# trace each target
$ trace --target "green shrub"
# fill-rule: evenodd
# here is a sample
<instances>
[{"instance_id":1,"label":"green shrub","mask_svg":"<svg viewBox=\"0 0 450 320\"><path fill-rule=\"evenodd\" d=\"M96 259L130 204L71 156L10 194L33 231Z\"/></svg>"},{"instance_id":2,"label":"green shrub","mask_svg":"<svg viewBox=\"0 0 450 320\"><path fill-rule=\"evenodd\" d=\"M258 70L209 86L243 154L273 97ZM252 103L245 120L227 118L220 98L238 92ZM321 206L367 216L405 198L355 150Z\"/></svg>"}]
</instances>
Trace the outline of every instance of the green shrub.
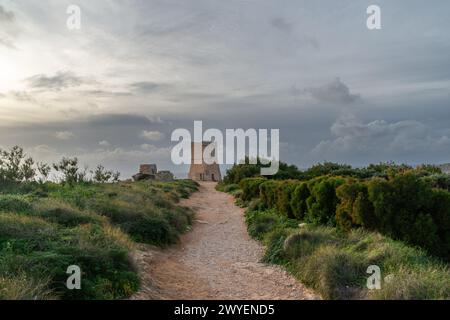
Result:
<instances>
[{"instance_id":1,"label":"green shrub","mask_svg":"<svg viewBox=\"0 0 450 320\"><path fill-rule=\"evenodd\" d=\"M162 212L167 216L167 220L172 228L176 229L176 232L180 234L186 232L191 224L192 224L194 213L190 208L177 206L177 207Z\"/></svg>"},{"instance_id":2,"label":"green shrub","mask_svg":"<svg viewBox=\"0 0 450 320\"><path fill-rule=\"evenodd\" d=\"M338 248L330 246L324 246L315 251L309 258L302 269L302 279L308 284L312 286L326 299L345 299L354 298L355 292L359 293L356 289L360 286L365 276L365 266L359 257L341 250Z\"/></svg>"},{"instance_id":3,"label":"green shrub","mask_svg":"<svg viewBox=\"0 0 450 320\"><path fill-rule=\"evenodd\" d=\"M230 193L235 192L233 191L239 190L239 185L237 184L229 184L231 185L227 185L223 188L223 192Z\"/></svg>"},{"instance_id":4,"label":"green shrub","mask_svg":"<svg viewBox=\"0 0 450 320\"><path fill-rule=\"evenodd\" d=\"M406 173L397 175L389 180L385 180L375 179L369 182L369 198L373 205L376 220L377 228L380 232L391 237L405 241L411 244L420 246L426 249L430 252L438 255L448 260L450 258L448 242L450 232L448 215L449 215L450 196L444 190L432 190L430 186L415 173L407 172Z\"/></svg>"},{"instance_id":5,"label":"green shrub","mask_svg":"<svg viewBox=\"0 0 450 320\"><path fill-rule=\"evenodd\" d=\"M382 282L381 290L374 290L369 294L372 299L410 300L429 300L450 299L450 272L443 272L432 267L412 271L405 268L401 268L394 273L390 275L391 280Z\"/></svg>"},{"instance_id":6,"label":"green shrub","mask_svg":"<svg viewBox=\"0 0 450 320\"><path fill-rule=\"evenodd\" d=\"M245 216L249 234L253 237L260 240L268 233L273 231L276 228L282 229L287 228L295 228L297 225L297 221L283 217L278 214L275 210L257 211L253 211L247 210Z\"/></svg>"},{"instance_id":7,"label":"green shrub","mask_svg":"<svg viewBox=\"0 0 450 320\"><path fill-rule=\"evenodd\" d=\"M67 227L74 227L83 224L98 224L104 221L101 217L93 213L88 212L75 208L68 204L60 200L52 199L45 199L35 203L32 211L29 215L37 216L43 218L47 221L53 222Z\"/></svg>"},{"instance_id":8,"label":"green shrub","mask_svg":"<svg viewBox=\"0 0 450 320\"><path fill-rule=\"evenodd\" d=\"M272 212L268 212L248 211L246 214L246 219L248 227L248 233L254 238L261 240L264 235L268 232L272 231L278 225L279 217Z\"/></svg>"},{"instance_id":9,"label":"green shrub","mask_svg":"<svg viewBox=\"0 0 450 320\"><path fill-rule=\"evenodd\" d=\"M49 285L49 281L44 279L30 278L25 272L20 274L10 274L0 275L0 300L44 300L53 299L54 297L52 294L51 290L48 289Z\"/></svg>"},{"instance_id":10,"label":"green shrub","mask_svg":"<svg viewBox=\"0 0 450 320\"><path fill-rule=\"evenodd\" d=\"M285 262L284 252L283 247L284 249L284 243L289 234L289 230L284 228L279 228L275 228L266 234L264 241L267 247L265 254L262 261L266 263L280 264Z\"/></svg>"},{"instance_id":11,"label":"green shrub","mask_svg":"<svg viewBox=\"0 0 450 320\"><path fill-rule=\"evenodd\" d=\"M260 195L262 204L267 208L274 208L276 205L277 188L279 184L279 182L273 180L269 180L264 182L260 185Z\"/></svg>"},{"instance_id":12,"label":"green shrub","mask_svg":"<svg viewBox=\"0 0 450 320\"><path fill-rule=\"evenodd\" d=\"M310 196L310 192L307 183L303 182L296 186L293 192L291 200L291 207L292 213L294 217L300 220L303 220L308 209L307 206L307 200Z\"/></svg>"},{"instance_id":13,"label":"green shrub","mask_svg":"<svg viewBox=\"0 0 450 320\"><path fill-rule=\"evenodd\" d=\"M239 184L239 186L242 191L241 198L243 201L247 201L251 200L260 196L260 185L266 181L268 181L264 178L246 178L248 179L243 179Z\"/></svg>"},{"instance_id":14,"label":"green shrub","mask_svg":"<svg viewBox=\"0 0 450 320\"><path fill-rule=\"evenodd\" d=\"M30 293L43 298L49 291L55 296L70 299L113 299L126 297L137 288L138 282L128 256L129 242L124 239L122 234L109 228L87 225L70 229L62 229L40 218L20 215L2 213L0 217L0 249L0 278L8 278L10 283L16 283L18 292L10 292L14 295L21 295L25 300ZM69 291L65 286L66 272L69 265L79 265L83 273L83 283L82 290ZM47 279L50 281L30 283L24 287L22 281L8 275L20 275L26 279ZM99 289L98 285L107 281L111 283L111 287ZM126 288L131 288L128 292Z\"/></svg>"},{"instance_id":15,"label":"green shrub","mask_svg":"<svg viewBox=\"0 0 450 320\"><path fill-rule=\"evenodd\" d=\"M337 235L329 228L325 228L317 227L312 231L304 228L289 235L286 240L284 244L284 252L286 256L293 260L306 258L312 254L317 249L324 244L328 244L337 243Z\"/></svg>"},{"instance_id":16,"label":"green shrub","mask_svg":"<svg viewBox=\"0 0 450 320\"><path fill-rule=\"evenodd\" d=\"M26 252L33 250L45 250L49 248L50 242L58 238L58 231L56 225L50 223L40 218L23 216L12 213L0 213L0 246L13 243L16 248L21 251Z\"/></svg>"},{"instance_id":17,"label":"green shrub","mask_svg":"<svg viewBox=\"0 0 450 320\"><path fill-rule=\"evenodd\" d=\"M311 194L307 201L308 212L307 212L305 220L311 223L329 225L335 225L336 221L335 218L336 210L339 200L336 194L336 189L346 181L342 178L338 177L326 177L319 180L314 180L309 182L308 187L310 190Z\"/></svg>"},{"instance_id":18,"label":"green shrub","mask_svg":"<svg viewBox=\"0 0 450 320\"><path fill-rule=\"evenodd\" d=\"M376 229L376 221L372 204L368 198L368 189L365 183L351 179L337 188L336 193L339 200L339 204L336 210L336 219L337 225L340 229L348 232L353 228L362 226L370 230Z\"/></svg>"},{"instance_id":19,"label":"green shrub","mask_svg":"<svg viewBox=\"0 0 450 320\"><path fill-rule=\"evenodd\" d=\"M354 228L344 235L335 228L309 225L300 229L296 228L296 222L279 215L274 209L268 211L247 211L246 216L246 221L250 235L262 241L267 246L263 262L280 264L284 266L305 284L315 289L326 299L446 299L450 299L449 284L450 275L448 267L441 262L427 255L425 251L409 246L376 233ZM382 273L382 290L368 290L366 286L368 275L365 270L371 265L378 265ZM392 281L387 283L384 279L387 275Z\"/></svg>"},{"instance_id":20,"label":"green shrub","mask_svg":"<svg viewBox=\"0 0 450 320\"><path fill-rule=\"evenodd\" d=\"M0 199L0 298L7 299L118 299L127 298L138 289L139 281L129 254L133 246L132 239L161 246L176 242L180 234L187 230L192 221L193 214L191 210L175 204L179 199L195 191L199 184L187 180L163 183L151 182L107 184L97 184L77 183L72 186L49 183L14 183L2 184ZM82 290L68 290L65 286L67 266L78 265L82 271Z\"/></svg>"},{"instance_id":21,"label":"green shrub","mask_svg":"<svg viewBox=\"0 0 450 320\"><path fill-rule=\"evenodd\" d=\"M440 173L442 174L435 174L423 177L422 180L426 183L430 185L434 188L437 188L445 190L450 191L450 175Z\"/></svg>"},{"instance_id":22,"label":"green shrub","mask_svg":"<svg viewBox=\"0 0 450 320\"><path fill-rule=\"evenodd\" d=\"M276 192L276 207L279 213L289 218L295 218L291 205L292 197L293 193L295 189L298 184L298 181L285 180L285 181L279 182Z\"/></svg>"},{"instance_id":23,"label":"green shrub","mask_svg":"<svg viewBox=\"0 0 450 320\"><path fill-rule=\"evenodd\" d=\"M259 159L257 160L257 164L250 164L249 158L246 158L244 162L240 164L234 165L231 169L227 170L226 174L223 180L223 184L239 184L241 180L248 178L259 177L261 176L261 168L269 166L267 165L263 165ZM304 178L303 173L295 166L280 162L278 172L274 175L268 178L278 180L293 179L300 179Z\"/></svg>"},{"instance_id":24,"label":"green shrub","mask_svg":"<svg viewBox=\"0 0 450 320\"><path fill-rule=\"evenodd\" d=\"M4 195L0 194L0 211L7 212L26 212L30 211L32 207L27 197L19 195L7 195L9 194Z\"/></svg>"}]
</instances>

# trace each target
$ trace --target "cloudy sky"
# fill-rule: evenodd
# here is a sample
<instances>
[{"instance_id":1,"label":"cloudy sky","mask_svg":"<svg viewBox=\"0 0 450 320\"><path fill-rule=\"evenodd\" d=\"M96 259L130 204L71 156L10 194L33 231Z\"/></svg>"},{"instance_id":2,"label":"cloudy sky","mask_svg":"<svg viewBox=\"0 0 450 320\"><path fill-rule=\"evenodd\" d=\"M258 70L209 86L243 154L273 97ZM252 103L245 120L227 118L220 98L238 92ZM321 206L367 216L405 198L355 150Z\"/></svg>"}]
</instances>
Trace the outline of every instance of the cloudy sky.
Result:
<instances>
[{"instance_id":1,"label":"cloudy sky","mask_svg":"<svg viewBox=\"0 0 450 320\"><path fill-rule=\"evenodd\" d=\"M76 156L91 166L98 163L122 171L125 178L136 171L139 163L157 163L161 169L171 169L180 175L184 169L174 167L170 162L171 132L177 128L193 129L193 120L203 120L204 128L280 128L281 160L303 168L320 161L337 161L359 166L378 161L395 161L413 164L450 162L450 2L446 0L427 2L420 0L376 0L382 11L382 30L371 31L366 28L366 8L375 2L363 0L286 0L282 1L264 0L106 0L98 1L76 0L0 0L0 146L4 148L19 144L39 160L54 161L63 155ZM81 30L67 29L67 7L72 4L81 7Z\"/></svg>"}]
</instances>

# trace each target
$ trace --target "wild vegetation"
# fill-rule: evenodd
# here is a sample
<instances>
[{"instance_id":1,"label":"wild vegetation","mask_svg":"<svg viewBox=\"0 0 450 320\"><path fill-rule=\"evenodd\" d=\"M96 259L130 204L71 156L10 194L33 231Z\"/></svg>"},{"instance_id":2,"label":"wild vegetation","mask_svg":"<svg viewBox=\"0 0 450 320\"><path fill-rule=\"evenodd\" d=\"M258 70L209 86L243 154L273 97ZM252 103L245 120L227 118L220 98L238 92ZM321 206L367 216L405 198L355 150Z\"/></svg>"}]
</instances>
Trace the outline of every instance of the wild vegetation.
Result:
<instances>
[{"instance_id":1,"label":"wild vegetation","mask_svg":"<svg viewBox=\"0 0 450 320\"><path fill-rule=\"evenodd\" d=\"M88 169L79 169L78 160L65 158L52 166L58 175L58 182L47 181L52 167L45 164L35 164L31 158L27 158L21 148L15 147L10 151L1 151L0 165L0 299L118 299L128 297L139 288L139 281L130 255L137 242L161 246L165 246L177 242L178 236L189 228L193 214L189 209L176 204L180 198L186 198L198 188L195 182L184 180L169 182L118 182L119 175L99 166L89 175ZM67 267L78 264L82 271L82 290L70 290L66 289Z\"/></svg>"},{"instance_id":2,"label":"wild vegetation","mask_svg":"<svg viewBox=\"0 0 450 320\"><path fill-rule=\"evenodd\" d=\"M316 289L326 298L334 299L351 298L414 299L450 299L450 273L448 267L450 256L450 193L448 187L449 178L434 166L422 166L414 168L405 165L385 164L373 165L358 170L344 165L326 163L317 165L305 171L297 170L293 179L247 177L248 165L235 166L229 172L234 178L239 176L240 180L228 178L217 188L232 193L237 197L237 203L248 207L246 217L249 233L267 245L266 261L283 265L306 284ZM366 287L367 269L371 264L379 266L384 276L389 276L380 290L369 291Z\"/></svg>"}]
</instances>

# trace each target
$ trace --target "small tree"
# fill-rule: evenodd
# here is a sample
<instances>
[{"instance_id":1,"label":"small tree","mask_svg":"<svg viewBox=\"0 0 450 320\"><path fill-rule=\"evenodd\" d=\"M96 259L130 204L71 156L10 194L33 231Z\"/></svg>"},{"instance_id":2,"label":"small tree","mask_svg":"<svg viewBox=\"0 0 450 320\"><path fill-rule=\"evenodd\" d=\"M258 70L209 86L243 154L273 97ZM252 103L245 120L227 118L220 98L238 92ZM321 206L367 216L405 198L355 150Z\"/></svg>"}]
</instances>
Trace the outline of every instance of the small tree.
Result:
<instances>
[{"instance_id":1,"label":"small tree","mask_svg":"<svg viewBox=\"0 0 450 320\"><path fill-rule=\"evenodd\" d=\"M34 160L30 157L26 158L26 155L21 147L15 145L10 151L0 150L0 180L5 181L12 182L31 181L35 176Z\"/></svg>"},{"instance_id":2,"label":"small tree","mask_svg":"<svg viewBox=\"0 0 450 320\"><path fill-rule=\"evenodd\" d=\"M92 175L93 173L93 178L94 182L101 183L105 183L109 181L112 177L114 172L106 170L102 165L98 165L94 171L91 171Z\"/></svg>"},{"instance_id":3,"label":"small tree","mask_svg":"<svg viewBox=\"0 0 450 320\"><path fill-rule=\"evenodd\" d=\"M116 183L120 181L120 177L121 173L118 171L117 171L113 173L112 180L115 184Z\"/></svg>"},{"instance_id":4,"label":"small tree","mask_svg":"<svg viewBox=\"0 0 450 320\"><path fill-rule=\"evenodd\" d=\"M47 164L42 162L38 162L40 163L37 163L37 169L41 177L39 179L39 183L43 183L46 182L51 171L51 167Z\"/></svg>"},{"instance_id":5,"label":"small tree","mask_svg":"<svg viewBox=\"0 0 450 320\"><path fill-rule=\"evenodd\" d=\"M21 166L21 174L24 180L28 182L34 179L34 178L36 174L36 170L34 167L34 161L32 158L28 158L24 160Z\"/></svg>"},{"instance_id":6,"label":"small tree","mask_svg":"<svg viewBox=\"0 0 450 320\"><path fill-rule=\"evenodd\" d=\"M73 184L78 182L81 177L80 174L82 175L83 174L79 172L78 160L75 156L75 158L69 158L63 157L61 161L58 163L53 164L53 168L58 172L60 172L63 176L63 181L64 183Z\"/></svg>"},{"instance_id":7,"label":"small tree","mask_svg":"<svg viewBox=\"0 0 450 320\"><path fill-rule=\"evenodd\" d=\"M85 166L83 170L78 172L77 177L77 182L88 182L87 175L88 170L88 166Z\"/></svg>"},{"instance_id":8,"label":"small tree","mask_svg":"<svg viewBox=\"0 0 450 320\"><path fill-rule=\"evenodd\" d=\"M94 171L90 171L93 176L93 181L97 183L106 183L111 181L112 183L118 182L121 174L118 171L114 172L110 170L106 170L102 165L98 165Z\"/></svg>"}]
</instances>

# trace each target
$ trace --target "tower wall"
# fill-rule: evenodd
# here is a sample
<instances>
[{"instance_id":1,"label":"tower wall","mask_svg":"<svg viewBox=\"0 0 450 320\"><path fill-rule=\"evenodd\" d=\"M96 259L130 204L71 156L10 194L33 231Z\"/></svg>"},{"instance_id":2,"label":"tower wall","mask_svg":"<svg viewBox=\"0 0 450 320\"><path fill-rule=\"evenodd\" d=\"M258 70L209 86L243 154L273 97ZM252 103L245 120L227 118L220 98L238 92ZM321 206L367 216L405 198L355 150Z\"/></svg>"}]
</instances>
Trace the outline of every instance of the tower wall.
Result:
<instances>
[{"instance_id":1,"label":"tower wall","mask_svg":"<svg viewBox=\"0 0 450 320\"><path fill-rule=\"evenodd\" d=\"M193 142L191 145L191 165L189 173L188 178L195 181L221 181L222 179L219 165L217 163L209 164L205 164L203 157L203 153L205 149L211 143L207 142L201 143L201 151L202 149L201 155L195 155L195 147L198 143ZM202 163L195 163L195 157L197 156L197 161Z\"/></svg>"}]
</instances>

